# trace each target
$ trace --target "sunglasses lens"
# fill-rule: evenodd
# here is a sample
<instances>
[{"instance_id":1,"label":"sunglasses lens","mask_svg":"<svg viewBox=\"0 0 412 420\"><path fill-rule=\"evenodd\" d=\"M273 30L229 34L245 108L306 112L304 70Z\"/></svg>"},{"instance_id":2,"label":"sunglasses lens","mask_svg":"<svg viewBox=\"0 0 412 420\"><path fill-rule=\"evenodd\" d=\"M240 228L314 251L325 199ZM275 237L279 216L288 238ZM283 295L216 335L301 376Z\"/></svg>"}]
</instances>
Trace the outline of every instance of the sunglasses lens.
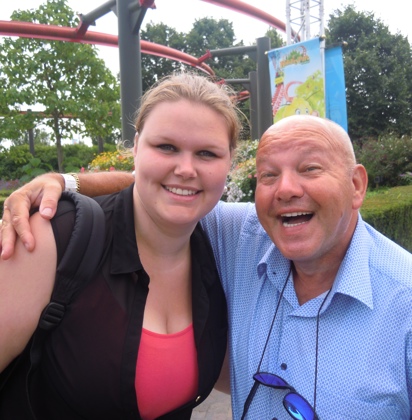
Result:
<instances>
[{"instance_id":1,"label":"sunglasses lens","mask_svg":"<svg viewBox=\"0 0 412 420\"><path fill-rule=\"evenodd\" d=\"M270 373L260 372L254 375L254 379L263 384L263 385L275 387L289 387L289 385L281 378L276 375Z\"/></svg>"},{"instance_id":2,"label":"sunglasses lens","mask_svg":"<svg viewBox=\"0 0 412 420\"><path fill-rule=\"evenodd\" d=\"M283 403L285 408L288 412L294 419L301 420L315 420L315 415L313 410L309 403L301 396L295 393L290 393L285 396Z\"/></svg>"}]
</instances>

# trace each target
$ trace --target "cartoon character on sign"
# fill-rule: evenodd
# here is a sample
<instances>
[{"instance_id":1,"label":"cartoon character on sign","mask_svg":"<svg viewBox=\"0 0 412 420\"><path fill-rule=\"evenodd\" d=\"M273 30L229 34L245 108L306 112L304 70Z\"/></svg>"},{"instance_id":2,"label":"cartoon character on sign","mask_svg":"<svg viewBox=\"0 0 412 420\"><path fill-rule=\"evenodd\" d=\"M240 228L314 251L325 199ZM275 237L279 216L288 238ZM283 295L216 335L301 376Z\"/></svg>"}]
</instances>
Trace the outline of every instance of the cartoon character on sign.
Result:
<instances>
[{"instance_id":1,"label":"cartoon character on sign","mask_svg":"<svg viewBox=\"0 0 412 420\"><path fill-rule=\"evenodd\" d=\"M283 80L276 84L275 94L272 99L272 107L274 119L274 122L288 116L302 114L319 116L320 115L318 110L321 105L322 96L318 96L321 94L320 75L316 72L305 81L305 82L293 81L284 86ZM295 88L293 95L289 93L293 85Z\"/></svg>"}]
</instances>

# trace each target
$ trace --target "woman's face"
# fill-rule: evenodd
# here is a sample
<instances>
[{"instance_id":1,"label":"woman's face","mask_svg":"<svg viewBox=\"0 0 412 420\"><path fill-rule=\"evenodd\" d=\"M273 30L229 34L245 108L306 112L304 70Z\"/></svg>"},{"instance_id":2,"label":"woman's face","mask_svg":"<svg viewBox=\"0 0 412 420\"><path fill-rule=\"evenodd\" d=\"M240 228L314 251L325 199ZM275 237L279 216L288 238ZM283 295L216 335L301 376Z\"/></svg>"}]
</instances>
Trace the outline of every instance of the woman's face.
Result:
<instances>
[{"instance_id":1,"label":"woman's face","mask_svg":"<svg viewBox=\"0 0 412 420\"><path fill-rule=\"evenodd\" d=\"M157 225L165 227L177 226L181 227L186 226L191 228L216 205L222 194L231 162L231 153L229 145L229 131L224 118L217 112L206 106L186 100L176 102L166 102L156 105L147 118L142 131L136 136L134 150L136 174L135 187L135 204L140 215L142 211Z\"/></svg>"}]
</instances>

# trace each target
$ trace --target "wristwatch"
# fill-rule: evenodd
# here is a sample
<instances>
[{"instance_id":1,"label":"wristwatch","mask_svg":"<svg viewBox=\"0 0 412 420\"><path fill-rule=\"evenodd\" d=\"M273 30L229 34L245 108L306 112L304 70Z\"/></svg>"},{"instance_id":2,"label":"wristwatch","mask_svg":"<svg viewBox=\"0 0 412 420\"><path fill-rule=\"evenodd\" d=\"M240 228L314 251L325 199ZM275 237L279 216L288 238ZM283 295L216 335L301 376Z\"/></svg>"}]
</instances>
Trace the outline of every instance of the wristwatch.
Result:
<instances>
[{"instance_id":1,"label":"wristwatch","mask_svg":"<svg viewBox=\"0 0 412 420\"><path fill-rule=\"evenodd\" d=\"M64 191L79 192L80 190L80 183L78 175L75 173L70 173L66 174L61 174L64 179L65 185Z\"/></svg>"}]
</instances>

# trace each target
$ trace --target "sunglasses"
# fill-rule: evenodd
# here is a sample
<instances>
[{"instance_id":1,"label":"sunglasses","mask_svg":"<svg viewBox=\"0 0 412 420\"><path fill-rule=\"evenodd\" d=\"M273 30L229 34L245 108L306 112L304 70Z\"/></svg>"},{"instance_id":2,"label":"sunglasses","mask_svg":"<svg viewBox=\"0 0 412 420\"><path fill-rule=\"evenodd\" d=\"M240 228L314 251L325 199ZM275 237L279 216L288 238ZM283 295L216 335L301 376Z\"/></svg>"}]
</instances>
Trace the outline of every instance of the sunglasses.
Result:
<instances>
[{"instance_id":1,"label":"sunglasses","mask_svg":"<svg viewBox=\"0 0 412 420\"><path fill-rule=\"evenodd\" d=\"M283 397L283 405L285 409L292 418L298 420L319 420L313 408L305 398L296 392L297 391L283 379L275 374L264 372L258 372L253 377L255 382L246 400L242 416L242 420L246 417L250 405L259 386L262 385L277 389L285 389L290 391Z\"/></svg>"}]
</instances>

